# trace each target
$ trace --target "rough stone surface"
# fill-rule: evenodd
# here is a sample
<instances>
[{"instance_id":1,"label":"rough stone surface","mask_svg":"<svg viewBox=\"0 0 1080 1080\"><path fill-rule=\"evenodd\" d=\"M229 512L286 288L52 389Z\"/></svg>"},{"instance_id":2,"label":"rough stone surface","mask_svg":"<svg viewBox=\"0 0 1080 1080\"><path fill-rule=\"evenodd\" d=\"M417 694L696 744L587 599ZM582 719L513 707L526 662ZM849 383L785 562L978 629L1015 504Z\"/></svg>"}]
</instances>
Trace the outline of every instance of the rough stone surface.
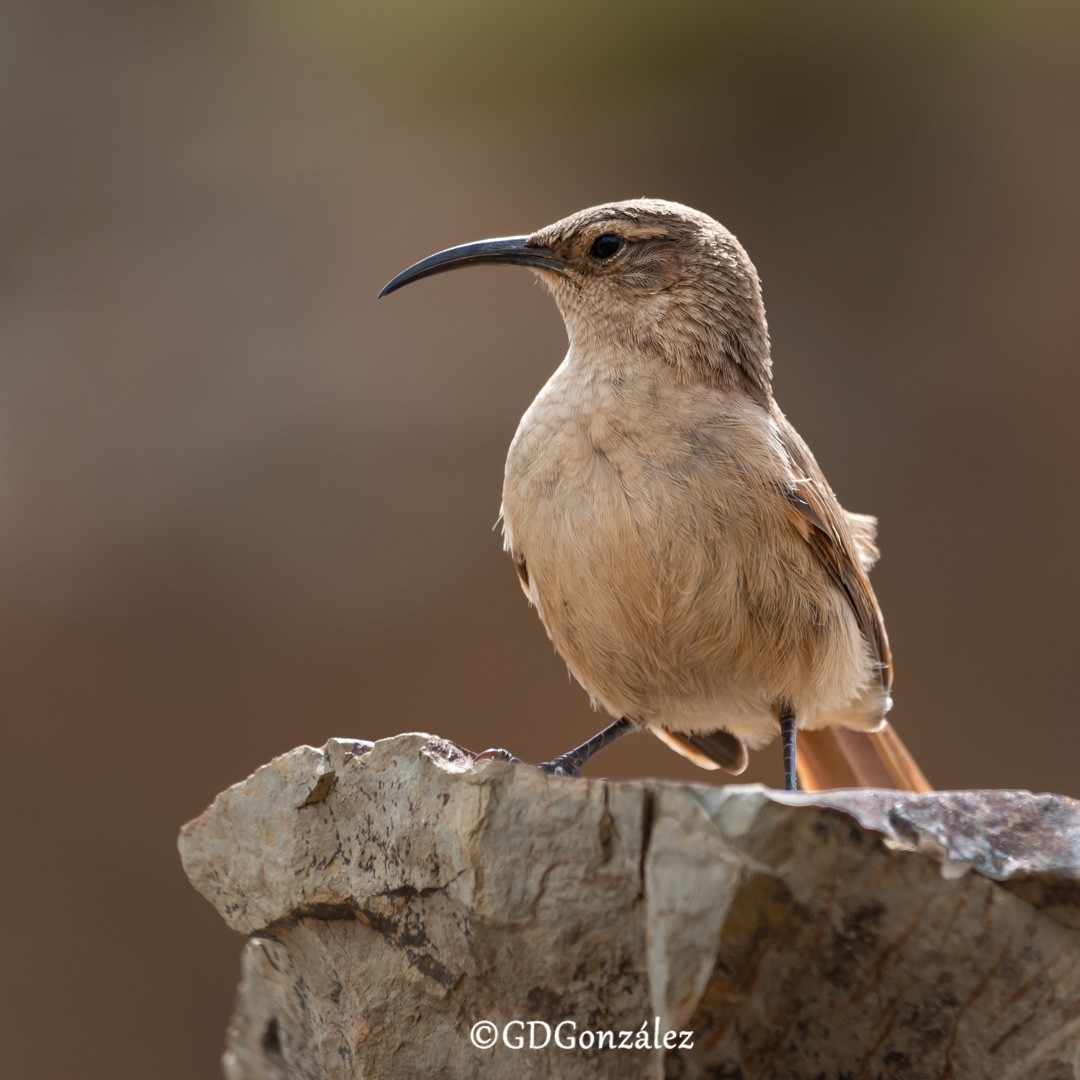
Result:
<instances>
[{"instance_id":1,"label":"rough stone surface","mask_svg":"<svg viewBox=\"0 0 1080 1080\"><path fill-rule=\"evenodd\" d=\"M249 936L223 1067L229 1080L427 1077L814 1078L946 1078L1068 1080L1080 1077L1080 804L1060 796L1001 791L918 794L866 791L786 794L759 787L553 779L528 767L473 759L454 745L427 735L406 735L374 744L337 740L284 754L223 794L181 833L180 848L187 876L233 928ZM525 1048L473 1046L469 1031L482 1019ZM637 1049L609 1048L626 1032Z\"/></svg>"}]
</instances>

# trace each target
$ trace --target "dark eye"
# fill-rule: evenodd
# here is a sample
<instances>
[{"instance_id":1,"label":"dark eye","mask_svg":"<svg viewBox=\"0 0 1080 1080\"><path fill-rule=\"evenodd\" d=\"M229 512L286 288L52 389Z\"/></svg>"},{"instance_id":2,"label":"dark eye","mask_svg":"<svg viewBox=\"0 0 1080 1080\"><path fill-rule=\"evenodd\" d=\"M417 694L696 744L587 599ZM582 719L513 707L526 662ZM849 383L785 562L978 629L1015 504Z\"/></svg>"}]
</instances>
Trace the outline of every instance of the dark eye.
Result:
<instances>
[{"instance_id":1,"label":"dark eye","mask_svg":"<svg viewBox=\"0 0 1080 1080\"><path fill-rule=\"evenodd\" d=\"M606 233L596 238L590 248L590 253L595 259L606 260L615 255L624 245L624 239L616 234Z\"/></svg>"}]
</instances>

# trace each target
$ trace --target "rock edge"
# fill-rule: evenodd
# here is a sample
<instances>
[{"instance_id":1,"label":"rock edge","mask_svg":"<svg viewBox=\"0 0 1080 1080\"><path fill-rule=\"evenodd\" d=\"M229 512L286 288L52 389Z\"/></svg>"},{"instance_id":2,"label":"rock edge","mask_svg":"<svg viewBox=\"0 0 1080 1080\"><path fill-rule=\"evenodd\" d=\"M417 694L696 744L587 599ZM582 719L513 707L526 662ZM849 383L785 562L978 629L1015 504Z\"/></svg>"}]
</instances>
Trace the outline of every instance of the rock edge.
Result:
<instances>
[{"instance_id":1,"label":"rock edge","mask_svg":"<svg viewBox=\"0 0 1080 1080\"><path fill-rule=\"evenodd\" d=\"M1064 1080L1080 1077L1080 804L1065 797L1014 791L910 793L859 790L790 794L761 787L565 779L499 761L479 762L446 740L415 733L373 743L342 740L291 750L224 792L180 833L180 852L187 876L232 928L249 936L223 1067L229 1080L416 1076L523 1077L1006 1077ZM483 1049L469 1040L477 1022L489 1022L497 1044Z\"/></svg>"}]
</instances>

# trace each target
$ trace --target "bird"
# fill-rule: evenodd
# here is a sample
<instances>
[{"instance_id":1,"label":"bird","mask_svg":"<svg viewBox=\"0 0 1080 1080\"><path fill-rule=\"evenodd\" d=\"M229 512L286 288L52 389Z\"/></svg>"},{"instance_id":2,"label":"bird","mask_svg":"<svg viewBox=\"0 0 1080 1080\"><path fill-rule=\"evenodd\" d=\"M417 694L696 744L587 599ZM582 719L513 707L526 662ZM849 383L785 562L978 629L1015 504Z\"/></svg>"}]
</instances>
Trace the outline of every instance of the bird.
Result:
<instances>
[{"instance_id":1,"label":"bird","mask_svg":"<svg viewBox=\"0 0 1080 1080\"><path fill-rule=\"evenodd\" d=\"M592 755L630 731L647 730L700 766L742 773L749 754L781 735L785 789L861 786L930 790L930 785L886 717L892 703L893 663L883 618L867 574L878 557L875 518L843 510L812 453L773 399L771 347L759 275L737 237L711 216L673 201L643 198L592 206L530 233L451 246L412 264L384 285L380 298L430 275L477 264L521 264L534 272L551 293L568 331L568 352L521 419L507 456L501 510L504 544L555 648L592 701L614 719L597 735L540 767L549 773L575 776ZM501 748L485 755L519 760Z\"/></svg>"}]
</instances>

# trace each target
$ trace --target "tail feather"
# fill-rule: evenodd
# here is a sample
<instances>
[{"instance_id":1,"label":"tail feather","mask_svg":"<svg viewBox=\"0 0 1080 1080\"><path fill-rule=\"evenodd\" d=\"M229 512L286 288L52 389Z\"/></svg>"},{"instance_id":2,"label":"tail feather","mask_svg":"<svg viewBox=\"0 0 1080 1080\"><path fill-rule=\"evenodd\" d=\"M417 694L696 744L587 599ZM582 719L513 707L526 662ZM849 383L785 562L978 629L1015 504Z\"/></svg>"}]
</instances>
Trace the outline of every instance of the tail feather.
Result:
<instances>
[{"instance_id":1,"label":"tail feather","mask_svg":"<svg viewBox=\"0 0 1080 1080\"><path fill-rule=\"evenodd\" d=\"M878 732L862 732L836 727L813 730L799 730L797 742L797 766L800 787L810 791L841 787L872 787L929 793L933 789L894 729L888 723Z\"/></svg>"}]
</instances>

